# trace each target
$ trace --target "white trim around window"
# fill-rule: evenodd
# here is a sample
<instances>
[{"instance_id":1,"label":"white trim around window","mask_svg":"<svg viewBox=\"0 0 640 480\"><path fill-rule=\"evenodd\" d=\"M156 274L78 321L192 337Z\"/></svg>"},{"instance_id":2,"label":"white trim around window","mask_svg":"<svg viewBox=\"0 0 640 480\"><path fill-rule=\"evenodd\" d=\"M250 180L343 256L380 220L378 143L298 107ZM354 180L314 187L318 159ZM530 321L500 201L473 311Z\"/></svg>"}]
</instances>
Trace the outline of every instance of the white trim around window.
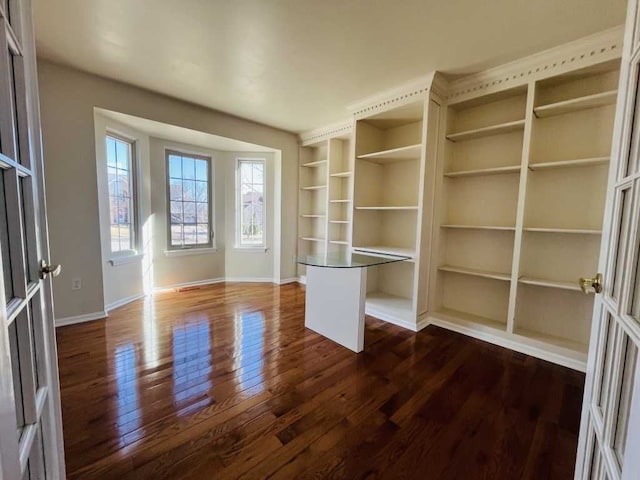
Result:
<instances>
[{"instance_id":1,"label":"white trim around window","mask_svg":"<svg viewBox=\"0 0 640 480\"><path fill-rule=\"evenodd\" d=\"M236 184L235 185L235 235L234 248L249 253L262 253L267 251L268 247L266 242L267 236L268 198L266 194L267 182L267 163L265 158L245 157L237 157L235 167ZM260 196L262 210L260 213L261 218L258 223L258 228L261 228L262 232L261 242L243 242L243 237L242 233L243 227L243 205L245 201L243 198L243 186L252 190L256 187L260 187L261 192L257 192ZM250 181L244 181L241 177L241 169L243 165L256 165L261 167L262 173L262 181L252 175ZM256 228L256 224L248 227Z\"/></svg>"}]
</instances>

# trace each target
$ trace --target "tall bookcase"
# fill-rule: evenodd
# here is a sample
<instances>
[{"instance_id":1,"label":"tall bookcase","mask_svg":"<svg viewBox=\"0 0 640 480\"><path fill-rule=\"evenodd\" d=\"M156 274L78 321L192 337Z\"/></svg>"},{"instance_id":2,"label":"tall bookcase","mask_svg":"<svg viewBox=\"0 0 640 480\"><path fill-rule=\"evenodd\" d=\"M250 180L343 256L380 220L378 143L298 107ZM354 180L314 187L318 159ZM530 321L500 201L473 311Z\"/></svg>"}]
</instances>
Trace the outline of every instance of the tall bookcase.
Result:
<instances>
[{"instance_id":1,"label":"tall bookcase","mask_svg":"<svg viewBox=\"0 0 640 480\"><path fill-rule=\"evenodd\" d=\"M351 231L351 211L354 163L352 154L351 123L309 133L307 140L302 141L299 154L298 254L312 253L319 254L348 249L350 245ZM298 275L304 277L306 268L298 266Z\"/></svg>"},{"instance_id":2,"label":"tall bookcase","mask_svg":"<svg viewBox=\"0 0 640 480\"><path fill-rule=\"evenodd\" d=\"M434 187L435 155L440 117L440 99L432 89L434 77L430 76L423 84L413 86L389 99L362 104L354 116L355 156L352 249L356 252L378 255L407 255L411 260L367 269L367 285L366 313L413 330L419 330L426 320L427 307L428 255Z\"/></svg>"},{"instance_id":3,"label":"tall bookcase","mask_svg":"<svg viewBox=\"0 0 640 480\"><path fill-rule=\"evenodd\" d=\"M483 77L485 88L469 89L458 95L450 95L444 115L446 128L438 165L438 180L430 295L430 321L436 324L578 369L585 369L594 297L581 292L577 279L593 276L597 270L619 70L618 50L601 48L586 56L560 57L544 69L526 70L527 75L513 75L503 87L486 81L491 72Z\"/></svg>"}]
</instances>

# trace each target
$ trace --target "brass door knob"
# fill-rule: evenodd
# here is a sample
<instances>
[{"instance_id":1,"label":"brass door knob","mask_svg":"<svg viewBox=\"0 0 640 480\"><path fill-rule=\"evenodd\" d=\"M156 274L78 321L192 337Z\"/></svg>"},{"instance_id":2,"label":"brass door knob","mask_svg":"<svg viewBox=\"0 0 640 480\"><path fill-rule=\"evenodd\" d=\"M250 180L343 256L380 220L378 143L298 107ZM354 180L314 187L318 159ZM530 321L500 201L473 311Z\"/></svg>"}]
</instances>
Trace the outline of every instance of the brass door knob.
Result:
<instances>
[{"instance_id":1,"label":"brass door knob","mask_svg":"<svg viewBox=\"0 0 640 480\"><path fill-rule=\"evenodd\" d=\"M603 289L602 280L602 274L598 273L592 278L587 278L581 277L578 282L582 291L586 294L592 293L591 288L596 293L601 293Z\"/></svg>"},{"instance_id":2,"label":"brass door knob","mask_svg":"<svg viewBox=\"0 0 640 480\"><path fill-rule=\"evenodd\" d=\"M41 260L40 265L40 278L45 279L50 273L53 277L57 277L60 273L62 268L61 265L51 265L47 264L45 260Z\"/></svg>"}]
</instances>

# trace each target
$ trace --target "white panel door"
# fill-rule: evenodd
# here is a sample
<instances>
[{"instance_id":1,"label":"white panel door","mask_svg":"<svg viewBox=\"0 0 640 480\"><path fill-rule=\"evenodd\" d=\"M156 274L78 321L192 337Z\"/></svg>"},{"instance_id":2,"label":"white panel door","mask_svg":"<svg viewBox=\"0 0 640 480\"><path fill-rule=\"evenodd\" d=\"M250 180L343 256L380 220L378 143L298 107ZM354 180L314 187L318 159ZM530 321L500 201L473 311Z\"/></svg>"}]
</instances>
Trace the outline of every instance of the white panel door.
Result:
<instances>
[{"instance_id":1,"label":"white panel door","mask_svg":"<svg viewBox=\"0 0 640 480\"><path fill-rule=\"evenodd\" d=\"M43 169L37 91L35 53L30 0L0 0L0 265L2 272L0 279L0 478L9 480L32 479L56 479L65 477L58 378L51 294L51 275L44 275L55 269L48 266L48 248L42 176Z\"/></svg>"},{"instance_id":2,"label":"white panel door","mask_svg":"<svg viewBox=\"0 0 640 480\"><path fill-rule=\"evenodd\" d=\"M640 479L640 218L640 95L638 90L640 75L640 45L638 33L638 0L629 0L611 163L599 267L603 274L602 289L595 302L575 479Z\"/></svg>"}]
</instances>

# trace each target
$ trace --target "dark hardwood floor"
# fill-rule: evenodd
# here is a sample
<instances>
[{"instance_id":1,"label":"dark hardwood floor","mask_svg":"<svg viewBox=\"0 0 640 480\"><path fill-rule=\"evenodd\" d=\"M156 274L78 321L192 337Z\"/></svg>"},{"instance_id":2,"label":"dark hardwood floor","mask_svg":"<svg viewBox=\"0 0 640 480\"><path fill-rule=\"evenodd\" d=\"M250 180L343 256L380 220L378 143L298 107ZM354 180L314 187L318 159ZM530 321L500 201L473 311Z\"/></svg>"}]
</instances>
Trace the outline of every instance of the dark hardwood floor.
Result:
<instances>
[{"instance_id":1,"label":"dark hardwood floor","mask_svg":"<svg viewBox=\"0 0 640 480\"><path fill-rule=\"evenodd\" d=\"M108 319L57 329L67 469L70 479L216 479L249 478L301 479L312 478L363 479L572 479L584 375L432 326L416 334L368 317L364 352L357 355L304 328L304 289L297 285L220 284L189 291L163 294L134 303L113 312Z\"/></svg>"}]
</instances>

